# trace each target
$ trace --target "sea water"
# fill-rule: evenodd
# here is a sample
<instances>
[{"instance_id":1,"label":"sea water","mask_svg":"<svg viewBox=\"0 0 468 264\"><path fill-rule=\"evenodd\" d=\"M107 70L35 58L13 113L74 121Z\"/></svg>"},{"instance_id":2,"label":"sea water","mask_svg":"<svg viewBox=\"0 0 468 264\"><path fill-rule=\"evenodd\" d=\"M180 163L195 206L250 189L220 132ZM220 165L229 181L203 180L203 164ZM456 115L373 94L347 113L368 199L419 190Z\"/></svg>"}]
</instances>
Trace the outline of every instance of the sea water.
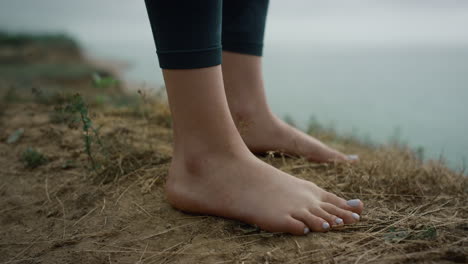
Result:
<instances>
[{"instance_id":1,"label":"sea water","mask_svg":"<svg viewBox=\"0 0 468 264\"><path fill-rule=\"evenodd\" d=\"M264 63L264 74L268 100L274 112L283 118L287 116L293 119L299 127L305 129L312 118L327 127L331 127L342 134L350 134L364 140L379 143L394 141L407 144L414 149L423 148L425 158L434 159L446 159L453 168L462 169L468 156L468 47L423 47L419 46L409 47L354 48L336 47L326 47L305 43L295 46L277 45L273 43L265 47ZM132 68L126 75L130 79L162 84L162 77L155 56L146 57L142 54L137 64L142 66Z\"/></svg>"}]
</instances>

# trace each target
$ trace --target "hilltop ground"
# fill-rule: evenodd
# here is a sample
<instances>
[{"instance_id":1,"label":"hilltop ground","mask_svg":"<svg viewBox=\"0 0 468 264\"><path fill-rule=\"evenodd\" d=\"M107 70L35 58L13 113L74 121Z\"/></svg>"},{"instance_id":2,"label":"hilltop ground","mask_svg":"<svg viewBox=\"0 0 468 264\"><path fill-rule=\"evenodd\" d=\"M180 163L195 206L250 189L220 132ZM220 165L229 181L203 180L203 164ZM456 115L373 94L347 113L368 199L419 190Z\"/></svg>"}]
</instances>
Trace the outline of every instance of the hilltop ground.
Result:
<instances>
[{"instance_id":1,"label":"hilltop ground","mask_svg":"<svg viewBox=\"0 0 468 264\"><path fill-rule=\"evenodd\" d=\"M316 124L310 127L311 133L344 152L360 154L361 162L357 164L317 164L273 152L261 158L271 164L298 177L313 181L324 188L346 198L362 198L367 207L360 223L326 233L312 233L303 237L266 233L239 222L215 217L182 213L166 203L163 188L171 155L171 118L162 92L125 90L113 72L93 66L82 54L75 42L63 36L24 36L0 34L0 263L265 263L467 263L468 211L467 177L448 168L440 161L421 161L421 155L397 144L379 146L362 143L353 138L340 136Z\"/></svg>"}]
</instances>

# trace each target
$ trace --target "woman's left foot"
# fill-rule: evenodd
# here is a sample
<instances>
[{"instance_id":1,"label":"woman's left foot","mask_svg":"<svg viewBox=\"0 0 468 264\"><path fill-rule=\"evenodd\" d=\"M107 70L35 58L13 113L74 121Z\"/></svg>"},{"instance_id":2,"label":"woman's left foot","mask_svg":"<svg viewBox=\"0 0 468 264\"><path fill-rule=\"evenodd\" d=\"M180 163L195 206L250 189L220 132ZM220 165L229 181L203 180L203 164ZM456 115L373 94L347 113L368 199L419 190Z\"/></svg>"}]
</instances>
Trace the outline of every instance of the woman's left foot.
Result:
<instances>
[{"instance_id":1,"label":"woman's left foot","mask_svg":"<svg viewBox=\"0 0 468 264\"><path fill-rule=\"evenodd\" d=\"M278 151L289 154L303 157L310 161L321 162L335 162L355 161L359 158L355 155L346 155L336 150L329 147L320 141L313 137L288 124L272 114L267 114L263 116L245 115L233 113L238 129L244 141L251 151L255 153L264 153L268 151Z\"/></svg>"},{"instance_id":2,"label":"woman's left foot","mask_svg":"<svg viewBox=\"0 0 468 264\"><path fill-rule=\"evenodd\" d=\"M278 118L272 113L268 106L265 93L262 75L261 57L257 56L228 52L223 52L223 62L222 66L224 85L228 101L231 114L244 141L251 151L255 153L271 151L280 151L294 155L302 156L311 161L321 162L344 161L354 161L359 158L355 155L345 155L327 146L318 140L289 125Z\"/></svg>"}]
</instances>

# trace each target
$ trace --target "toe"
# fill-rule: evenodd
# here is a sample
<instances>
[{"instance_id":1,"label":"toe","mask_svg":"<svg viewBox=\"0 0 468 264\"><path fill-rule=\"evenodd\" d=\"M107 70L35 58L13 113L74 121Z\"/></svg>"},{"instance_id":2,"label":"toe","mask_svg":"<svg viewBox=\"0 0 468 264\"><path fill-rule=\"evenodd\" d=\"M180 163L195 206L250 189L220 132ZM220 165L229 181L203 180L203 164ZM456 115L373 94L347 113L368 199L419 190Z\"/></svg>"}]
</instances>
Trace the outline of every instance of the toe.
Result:
<instances>
[{"instance_id":1,"label":"toe","mask_svg":"<svg viewBox=\"0 0 468 264\"><path fill-rule=\"evenodd\" d=\"M322 209L332 215L334 215L343 220L345 224L351 224L355 223L359 220L360 216L358 214L351 211L342 209L332 204L328 203L322 203L321 206Z\"/></svg>"},{"instance_id":2,"label":"toe","mask_svg":"<svg viewBox=\"0 0 468 264\"><path fill-rule=\"evenodd\" d=\"M347 156L335 150L331 149L326 146L323 146L321 150L316 150L313 152L307 155L305 155L308 160L316 162L321 162L326 163L331 162L344 162L348 161L348 160Z\"/></svg>"},{"instance_id":3,"label":"toe","mask_svg":"<svg viewBox=\"0 0 468 264\"><path fill-rule=\"evenodd\" d=\"M320 208L313 208L309 210L312 214L321 218L325 220L329 223L330 226L335 226L342 225L344 222L342 218L337 216L331 212L327 211L322 208L318 207Z\"/></svg>"},{"instance_id":4,"label":"toe","mask_svg":"<svg viewBox=\"0 0 468 264\"><path fill-rule=\"evenodd\" d=\"M306 210L304 210L292 216L296 219L306 224L310 231L321 232L325 232L329 230L330 228L330 224L324 219L313 214Z\"/></svg>"},{"instance_id":5,"label":"toe","mask_svg":"<svg viewBox=\"0 0 468 264\"><path fill-rule=\"evenodd\" d=\"M364 205L363 202L358 199L354 199L350 200L347 201L331 193L327 193L323 198L324 203L325 202L330 203L342 209L350 211L359 214L361 214L363 210Z\"/></svg>"},{"instance_id":6,"label":"toe","mask_svg":"<svg viewBox=\"0 0 468 264\"><path fill-rule=\"evenodd\" d=\"M286 218L285 225L285 231L294 235L305 235L309 233L310 231L309 227L301 221L293 218L294 217L289 216Z\"/></svg>"},{"instance_id":7,"label":"toe","mask_svg":"<svg viewBox=\"0 0 468 264\"><path fill-rule=\"evenodd\" d=\"M355 154L349 154L351 155L346 155L347 160L352 163L360 162L359 161L359 156Z\"/></svg>"},{"instance_id":8,"label":"toe","mask_svg":"<svg viewBox=\"0 0 468 264\"><path fill-rule=\"evenodd\" d=\"M348 156L347 156L340 152L336 150L330 150L332 158L332 161L339 161L337 162L349 161L349 160Z\"/></svg>"}]
</instances>

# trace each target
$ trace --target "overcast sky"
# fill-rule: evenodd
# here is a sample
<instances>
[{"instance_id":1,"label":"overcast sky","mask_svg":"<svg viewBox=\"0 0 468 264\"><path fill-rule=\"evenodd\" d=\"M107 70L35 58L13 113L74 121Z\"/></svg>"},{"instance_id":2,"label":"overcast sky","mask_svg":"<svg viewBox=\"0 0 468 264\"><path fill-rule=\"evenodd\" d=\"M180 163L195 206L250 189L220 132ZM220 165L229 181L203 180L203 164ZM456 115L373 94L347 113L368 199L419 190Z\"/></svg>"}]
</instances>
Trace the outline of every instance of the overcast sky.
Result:
<instances>
[{"instance_id":1,"label":"overcast sky","mask_svg":"<svg viewBox=\"0 0 468 264\"><path fill-rule=\"evenodd\" d=\"M468 45L468 1L460 0L306 0L271 0L269 18L267 29L267 38L277 41L287 41L294 42L311 39L319 43L339 44L374 45L393 43L394 44L443 44ZM18 30L37 31L66 31L76 35L80 38L104 38L108 40L121 39L123 34L129 37L147 40L150 34L143 0L81 0L77 1L57 0L13 0L15 1L0 1L0 27L14 31Z\"/></svg>"}]
</instances>

